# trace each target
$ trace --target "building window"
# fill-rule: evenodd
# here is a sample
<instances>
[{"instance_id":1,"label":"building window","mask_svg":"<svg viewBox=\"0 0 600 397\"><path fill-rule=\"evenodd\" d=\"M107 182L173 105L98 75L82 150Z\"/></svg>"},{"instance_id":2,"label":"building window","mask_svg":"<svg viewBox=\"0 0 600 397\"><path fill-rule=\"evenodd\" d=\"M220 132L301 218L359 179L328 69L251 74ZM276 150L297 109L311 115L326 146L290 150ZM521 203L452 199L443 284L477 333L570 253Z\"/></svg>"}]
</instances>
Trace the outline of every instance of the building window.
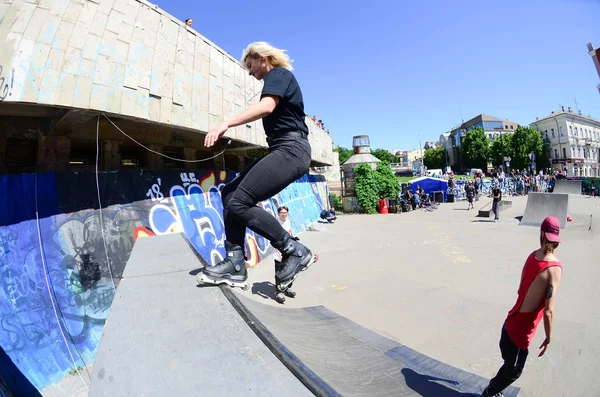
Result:
<instances>
[{"instance_id":1,"label":"building window","mask_svg":"<svg viewBox=\"0 0 600 397\"><path fill-rule=\"evenodd\" d=\"M81 166L91 166L95 165L96 157L96 149L95 144L91 144L73 143L70 149L70 153L69 164L76 167ZM102 153L99 153L101 161Z\"/></svg>"},{"instance_id":2,"label":"building window","mask_svg":"<svg viewBox=\"0 0 600 397\"><path fill-rule=\"evenodd\" d=\"M573 147L571 147L571 153L572 151L571 156L571 158L575 157L575 148Z\"/></svg>"},{"instance_id":3,"label":"building window","mask_svg":"<svg viewBox=\"0 0 600 397\"><path fill-rule=\"evenodd\" d=\"M552 138L555 138L555 134L554 129L551 129L551 134Z\"/></svg>"},{"instance_id":4,"label":"building window","mask_svg":"<svg viewBox=\"0 0 600 397\"><path fill-rule=\"evenodd\" d=\"M37 165L38 139L28 139L18 136L16 137L9 137L6 139L5 154L5 167L8 171L15 172L24 172L35 171Z\"/></svg>"},{"instance_id":5,"label":"building window","mask_svg":"<svg viewBox=\"0 0 600 397\"><path fill-rule=\"evenodd\" d=\"M510 129L513 130L514 129L512 124L511 126L510 124Z\"/></svg>"},{"instance_id":6,"label":"building window","mask_svg":"<svg viewBox=\"0 0 600 397\"><path fill-rule=\"evenodd\" d=\"M505 125L505 129L508 130L509 129L508 125Z\"/></svg>"},{"instance_id":7,"label":"building window","mask_svg":"<svg viewBox=\"0 0 600 397\"><path fill-rule=\"evenodd\" d=\"M569 126L569 135L572 136L573 136L573 133L572 126Z\"/></svg>"},{"instance_id":8,"label":"building window","mask_svg":"<svg viewBox=\"0 0 600 397\"><path fill-rule=\"evenodd\" d=\"M560 126L559 125L560 137L563 137L564 135L563 128L564 127Z\"/></svg>"},{"instance_id":9,"label":"building window","mask_svg":"<svg viewBox=\"0 0 600 397\"><path fill-rule=\"evenodd\" d=\"M169 147L163 147L161 152L165 155L171 157L171 159L166 157L163 158L163 168L183 168L183 163L179 161L172 160L172 158L183 158L183 150L179 148Z\"/></svg>"},{"instance_id":10,"label":"building window","mask_svg":"<svg viewBox=\"0 0 600 397\"><path fill-rule=\"evenodd\" d=\"M132 147L125 146L121 146L119 149L120 153L122 166L127 167L147 167L147 154L144 149L138 146Z\"/></svg>"},{"instance_id":11,"label":"building window","mask_svg":"<svg viewBox=\"0 0 600 397\"><path fill-rule=\"evenodd\" d=\"M575 128L575 136L579 136L578 132L578 128L576 126Z\"/></svg>"},{"instance_id":12,"label":"building window","mask_svg":"<svg viewBox=\"0 0 600 397\"><path fill-rule=\"evenodd\" d=\"M558 157L558 152L556 148L554 150L554 158L557 159Z\"/></svg>"},{"instance_id":13,"label":"building window","mask_svg":"<svg viewBox=\"0 0 600 397\"><path fill-rule=\"evenodd\" d=\"M581 158L581 149L582 148L578 147L578 158Z\"/></svg>"},{"instance_id":14,"label":"building window","mask_svg":"<svg viewBox=\"0 0 600 397\"><path fill-rule=\"evenodd\" d=\"M563 153L563 158L567 158L566 152L566 148L563 147L562 149Z\"/></svg>"}]
</instances>

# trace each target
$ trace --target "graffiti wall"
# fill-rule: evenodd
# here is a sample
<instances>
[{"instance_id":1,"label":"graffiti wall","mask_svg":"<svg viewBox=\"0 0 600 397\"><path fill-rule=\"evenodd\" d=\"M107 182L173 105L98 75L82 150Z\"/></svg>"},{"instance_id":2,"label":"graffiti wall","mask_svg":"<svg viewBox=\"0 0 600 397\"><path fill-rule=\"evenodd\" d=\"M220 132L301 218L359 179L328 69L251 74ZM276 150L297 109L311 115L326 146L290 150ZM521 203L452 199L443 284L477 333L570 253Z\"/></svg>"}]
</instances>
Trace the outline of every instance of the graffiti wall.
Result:
<instances>
[{"instance_id":1,"label":"graffiti wall","mask_svg":"<svg viewBox=\"0 0 600 397\"><path fill-rule=\"evenodd\" d=\"M99 209L95 173L54 173L11 175L0 175L0 346L25 377L39 390L60 380L77 369L93 362L112 299L136 239L140 237L171 233L184 233L193 246L209 263L214 264L224 256L225 233L222 214L221 189L237 174L230 172L201 171L180 173L165 171L105 171L97 176L103 210ZM299 233L319 218L320 213L328 204L328 192L324 178L306 175L274 197L258 204L275 216L278 205L288 205L294 233ZM246 248L249 266L253 266L271 252L267 239L247 229ZM8 374L0 373L0 378L7 378Z\"/></svg>"}]
</instances>

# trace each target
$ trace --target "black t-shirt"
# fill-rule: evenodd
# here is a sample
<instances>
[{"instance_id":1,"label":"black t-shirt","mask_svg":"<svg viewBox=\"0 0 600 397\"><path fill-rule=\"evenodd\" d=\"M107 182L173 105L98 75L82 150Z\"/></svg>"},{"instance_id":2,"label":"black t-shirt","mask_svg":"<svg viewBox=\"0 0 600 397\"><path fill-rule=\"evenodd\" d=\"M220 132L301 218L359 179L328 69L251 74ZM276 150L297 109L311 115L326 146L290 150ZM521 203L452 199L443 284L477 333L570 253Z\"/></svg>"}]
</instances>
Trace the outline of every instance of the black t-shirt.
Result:
<instances>
[{"instance_id":1,"label":"black t-shirt","mask_svg":"<svg viewBox=\"0 0 600 397\"><path fill-rule=\"evenodd\" d=\"M301 90L295 77L289 70L279 67L275 67L268 72L264 79L264 86L261 94L261 98L266 95L272 95L280 97L280 101L272 113L263 118L263 124L265 132L268 136L276 133L280 133L296 131L308 134L308 128L305 122L305 116L303 98Z\"/></svg>"},{"instance_id":2,"label":"black t-shirt","mask_svg":"<svg viewBox=\"0 0 600 397\"><path fill-rule=\"evenodd\" d=\"M494 197L494 201L496 202L500 201L500 198L496 198L495 196L500 196L501 194L501 193L500 189L495 187L494 189L493 187L492 193Z\"/></svg>"}]
</instances>

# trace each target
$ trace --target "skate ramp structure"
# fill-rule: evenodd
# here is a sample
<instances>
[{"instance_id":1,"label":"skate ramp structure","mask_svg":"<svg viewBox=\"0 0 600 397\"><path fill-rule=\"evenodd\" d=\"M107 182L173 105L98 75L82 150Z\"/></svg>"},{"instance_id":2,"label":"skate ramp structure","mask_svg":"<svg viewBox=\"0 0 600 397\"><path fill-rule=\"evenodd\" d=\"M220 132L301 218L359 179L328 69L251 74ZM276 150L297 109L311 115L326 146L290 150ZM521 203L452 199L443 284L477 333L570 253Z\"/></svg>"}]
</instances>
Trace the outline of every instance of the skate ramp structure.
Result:
<instances>
[{"instance_id":1,"label":"skate ramp structure","mask_svg":"<svg viewBox=\"0 0 600 397\"><path fill-rule=\"evenodd\" d=\"M479 209L478 212L478 217L484 217L488 218L492 216L493 212L492 208L493 206L493 200L487 204ZM502 200L498 203L498 212L500 213L512 207L512 201Z\"/></svg>"},{"instance_id":2,"label":"skate ramp structure","mask_svg":"<svg viewBox=\"0 0 600 397\"><path fill-rule=\"evenodd\" d=\"M93 368L90 397L143 395L214 396L430 396L446 397L478 396L489 380L437 361L371 331L321 306L298 309L268 306L245 297L224 286L196 286L195 271L204 265L204 261L196 255L182 235L175 234L137 239L111 308ZM504 392L507 397L517 397L519 388L511 387Z\"/></svg>"},{"instance_id":3,"label":"skate ramp structure","mask_svg":"<svg viewBox=\"0 0 600 397\"><path fill-rule=\"evenodd\" d=\"M582 180L570 180L560 179L555 181L553 192L554 193L568 194L572 194L581 195L582 189Z\"/></svg>"},{"instance_id":4,"label":"skate ramp structure","mask_svg":"<svg viewBox=\"0 0 600 397\"><path fill-rule=\"evenodd\" d=\"M567 222L569 196L568 194L552 193L528 193L526 208L519 225L534 226L539 227L547 216L554 216L560 221L561 229L564 228Z\"/></svg>"}]
</instances>

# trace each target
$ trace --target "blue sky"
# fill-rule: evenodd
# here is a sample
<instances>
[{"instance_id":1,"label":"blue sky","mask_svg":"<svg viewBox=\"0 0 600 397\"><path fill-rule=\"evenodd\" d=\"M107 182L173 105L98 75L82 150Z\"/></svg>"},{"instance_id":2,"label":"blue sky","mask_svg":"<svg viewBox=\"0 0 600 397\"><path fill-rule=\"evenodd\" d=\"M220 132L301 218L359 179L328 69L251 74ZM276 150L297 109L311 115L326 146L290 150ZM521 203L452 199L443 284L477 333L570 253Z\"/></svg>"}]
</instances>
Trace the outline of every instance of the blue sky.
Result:
<instances>
[{"instance_id":1,"label":"blue sky","mask_svg":"<svg viewBox=\"0 0 600 397\"><path fill-rule=\"evenodd\" d=\"M188 0L158 0L158 5L179 19L192 18L196 30L238 59L246 45L253 41L267 41L278 47L286 49L294 60L295 74L303 90L306 113L316 114L328 127L336 144L351 148L353 135L369 134L373 148L410 149L419 147L419 140L437 140L440 134L481 113L528 124L563 105L581 109L585 113L600 120L600 95L596 87L600 80L585 46L589 42L600 48L600 0L505 0L498 2L475 0L427 0L411 2L396 0L357 1L353 0L307 0L303 3L288 1L221 1L199 2Z\"/></svg>"}]
</instances>

